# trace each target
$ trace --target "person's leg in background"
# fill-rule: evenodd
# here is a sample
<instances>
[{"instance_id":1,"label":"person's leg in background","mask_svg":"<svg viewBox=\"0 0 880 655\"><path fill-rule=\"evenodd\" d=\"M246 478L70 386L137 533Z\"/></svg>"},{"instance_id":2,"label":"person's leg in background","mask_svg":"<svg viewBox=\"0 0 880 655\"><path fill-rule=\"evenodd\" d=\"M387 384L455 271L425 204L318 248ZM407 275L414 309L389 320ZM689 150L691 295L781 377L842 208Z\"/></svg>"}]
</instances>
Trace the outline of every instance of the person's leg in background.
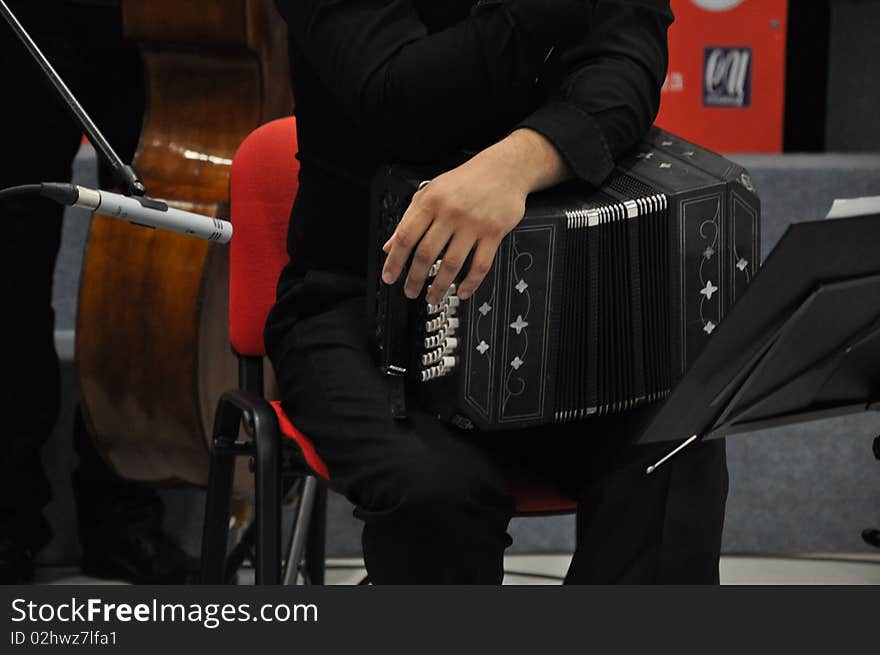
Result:
<instances>
[{"instance_id":1,"label":"person's leg in background","mask_svg":"<svg viewBox=\"0 0 880 655\"><path fill-rule=\"evenodd\" d=\"M85 427L81 414L77 412L74 427L74 447L80 460L73 474L73 490L75 495L80 539L82 547L82 572L93 577L119 579L141 584L180 584L192 578L197 568L197 562L186 555L173 538L162 530L164 507L162 500L154 488L124 479L112 471L97 451Z\"/></svg>"},{"instance_id":2,"label":"person's leg in background","mask_svg":"<svg viewBox=\"0 0 880 655\"><path fill-rule=\"evenodd\" d=\"M42 514L51 492L40 459L40 450L57 420L59 405L59 365L54 346L54 314L51 303L54 266L59 245L63 208L47 200L22 197L0 202L0 218L5 238L0 239L0 300L6 316L0 325L4 350L0 390L0 411L4 419L0 429L0 582L25 582L32 576L33 554L47 544L52 534ZM0 157L0 187L69 179L72 160L80 144L81 133L50 94L49 89L19 41L9 32L0 41L8 94L0 106L3 145ZM47 45L55 51L59 71L69 78L76 70L77 52L61 51L57 42ZM24 10L24 4L16 3L12 8L34 18L37 12ZM46 16L39 22L54 26L54 17Z\"/></svg>"},{"instance_id":3,"label":"person's leg in background","mask_svg":"<svg viewBox=\"0 0 880 655\"><path fill-rule=\"evenodd\" d=\"M33 553L48 542L50 532L41 512L50 496L38 453L57 419L59 373L54 347L51 284L59 243L62 208L43 200L23 199L0 206L0 218L9 229L0 247L0 300L16 320L3 321L4 341L10 354L2 378L0 400L7 421L0 436L0 580L24 580L29 578ZM136 148L144 107L141 65L135 49L122 43L119 8L59 5L50 12L15 2L14 11L123 157L129 161ZM141 582L183 582L192 563L161 529L162 502L155 490L124 480L111 471L94 448L79 416L74 427L74 444L80 460L73 479L85 568L89 574ZM80 131L17 39L1 39L4 65L15 88L14 101L0 105L0 123L5 127L3 156L0 160L0 187L43 181L69 180L71 163L80 142Z\"/></svg>"}]
</instances>

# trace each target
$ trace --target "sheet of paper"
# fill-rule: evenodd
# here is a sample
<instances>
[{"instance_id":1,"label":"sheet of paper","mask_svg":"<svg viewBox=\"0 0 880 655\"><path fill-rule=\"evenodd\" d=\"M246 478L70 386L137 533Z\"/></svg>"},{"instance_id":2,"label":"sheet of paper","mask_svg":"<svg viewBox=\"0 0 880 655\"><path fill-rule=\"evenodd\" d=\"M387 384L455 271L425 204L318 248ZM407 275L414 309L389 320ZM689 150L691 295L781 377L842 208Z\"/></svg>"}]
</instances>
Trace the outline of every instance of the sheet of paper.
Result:
<instances>
[{"instance_id":1,"label":"sheet of paper","mask_svg":"<svg viewBox=\"0 0 880 655\"><path fill-rule=\"evenodd\" d=\"M864 215L880 214L880 196L874 196L872 197L866 197L847 199L835 199L833 204L826 218L829 219L841 218Z\"/></svg>"}]
</instances>

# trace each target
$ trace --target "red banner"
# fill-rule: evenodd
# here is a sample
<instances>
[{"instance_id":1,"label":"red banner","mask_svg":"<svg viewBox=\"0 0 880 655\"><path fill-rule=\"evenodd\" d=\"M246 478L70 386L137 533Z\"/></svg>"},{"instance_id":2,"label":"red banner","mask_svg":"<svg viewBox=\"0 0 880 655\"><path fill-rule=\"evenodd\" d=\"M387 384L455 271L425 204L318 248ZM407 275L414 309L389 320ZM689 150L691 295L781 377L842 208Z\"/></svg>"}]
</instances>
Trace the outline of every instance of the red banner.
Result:
<instances>
[{"instance_id":1,"label":"red banner","mask_svg":"<svg viewBox=\"0 0 880 655\"><path fill-rule=\"evenodd\" d=\"M670 30L670 63L657 122L663 128L706 147L723 152L781 152L783 133L787 0L671 0L676 19Z\"/></svg>"}]
</instances>

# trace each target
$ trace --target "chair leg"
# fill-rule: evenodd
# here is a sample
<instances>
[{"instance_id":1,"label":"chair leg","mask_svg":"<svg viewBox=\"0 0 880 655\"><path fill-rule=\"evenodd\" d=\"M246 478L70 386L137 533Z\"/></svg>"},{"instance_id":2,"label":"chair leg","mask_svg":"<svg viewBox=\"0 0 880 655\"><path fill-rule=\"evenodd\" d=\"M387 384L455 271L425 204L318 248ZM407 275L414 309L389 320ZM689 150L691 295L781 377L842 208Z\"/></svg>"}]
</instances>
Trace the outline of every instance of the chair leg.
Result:
<instances>
[{"instance_id":1,"label":"chair leg","mask_svg":"<svg viewBox=\"0 0 880 655\"><path fill-rule=\"evenodd\" d=\"M210 455L210 464L202 542L201 559L201 583L206 584L224 584L226 551L229 534L230 506L233 486L235 454L231 447L231 439L219 434L214 440Z\"/></svg>"},{"instance_id":2,"label":"chair leg","mask_svg":"<svg viewBox=\"0 0 880 655\"><path fill-rule=\"evenodd\" d=\"M238 572L246 560L256 560L253 551L255 536L255 524L252 520L246 528L237 544L232 549L227 556L225 566L225 579L227 582L235 579Z\"/></svg>"},{"instance_id":3,"label":"chair leg","mask_svg":"<svg viewBox=\"0 0 880 655\"><path fill-rule=\"evenodd\" d=\"M281 537L280 533L281 513L281 492L280 439L276 424L263 423L255 428L254 434L255 450L255 470L256 570L256 585L279 584L281 580Z\"/></svg>"},{"instance_id":4,"label":"chair leg","mask_svg":"<svg viewBox=\"0 0 880 655\"><path fill-rule=\"evenodd\" d=\"M305 556L305 569L311 584L316 585L321 585L325 584L327 511L328 495L327 489L323 484L318 486L312 520L309 530Z\"/></svg>"},{"instance_id":5,"label":"chair leg","mask_svg":"<svg viewBox=\"0 0 880 655\"><path fill-rule=\"evenodd\" d=\"M299 504L287 557L287 564L283 581L285 585L295 585L307 546L308 536L314 510L316 497L318 493L319 485L316 478L312 476L306 476L303 482Z\"/></svg>"}]
</instances>

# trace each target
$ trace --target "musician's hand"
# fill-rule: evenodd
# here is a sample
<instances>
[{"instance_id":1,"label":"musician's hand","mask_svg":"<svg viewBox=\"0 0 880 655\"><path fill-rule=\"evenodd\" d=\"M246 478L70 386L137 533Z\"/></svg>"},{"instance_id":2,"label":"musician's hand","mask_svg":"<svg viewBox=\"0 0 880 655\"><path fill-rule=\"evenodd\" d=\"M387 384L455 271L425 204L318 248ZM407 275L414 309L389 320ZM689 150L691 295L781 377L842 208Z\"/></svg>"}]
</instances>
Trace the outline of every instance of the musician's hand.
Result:
<instances>
[{"instance_id":1,"label":"musician's hand","mask_svg":"<svg viewBox=\"0 0 880 655\"><path fill-rule=\"evenodd\" d=\"M470 252L475 249L467 275L458 288L458 295L463 301L473 294L489 270L500 242L523 218L527 194L565 180L570 173L555 147L541 135L529 129L518 129L503 140L481 152L462 165L437 177L416 194L394 233L382 249L388 254L382 274L384 283L394 284L412 252L413 258L405 285L405 293L408 298L417 298L424 284L431 267L443 252L443 264L427 294L428 303L438 303L457 276Z\"/></svg>"},{"instance_id":2,"label":"musician's hand","mask_svg":"<svg viewBox=\"0 0 880 655\"><path fill-rule=\"evenodd\" d=\"M388 254L382 279L390 283L395 281L412 252L412 260L405 286L405 295L410 298L418 297L433 264L442 254L443 264L427 296L428 302L438 302L461 269L472 249L476 248L467 277L459 286L458 294L463 300L478 286L490 268L501 239L518 224L524 214L527 189L522 180L499 167L500 161L481 153L464 164L433 179L429 185L416 193L394 234L385 247Z\"/></svg>"}]
</instances>

